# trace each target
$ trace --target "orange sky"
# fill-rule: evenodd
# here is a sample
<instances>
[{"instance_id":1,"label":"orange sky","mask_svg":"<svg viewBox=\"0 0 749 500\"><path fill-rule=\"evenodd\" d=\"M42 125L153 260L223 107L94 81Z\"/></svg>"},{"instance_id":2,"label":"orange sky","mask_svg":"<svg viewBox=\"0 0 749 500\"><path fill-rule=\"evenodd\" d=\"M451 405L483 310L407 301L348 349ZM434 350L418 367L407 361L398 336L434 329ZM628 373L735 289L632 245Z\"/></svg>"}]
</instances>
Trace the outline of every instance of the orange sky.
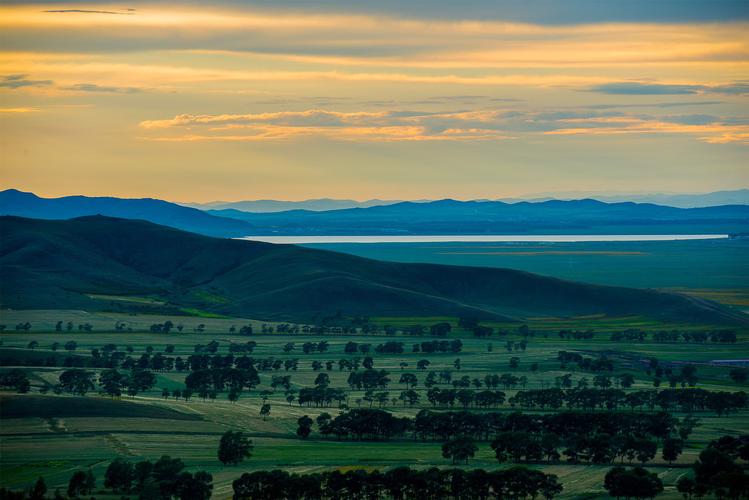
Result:
<instances>
[{"instance_id":1,"label":"orange sky","mask_svg":"<svg viewBox=\"0 0 749 500\"><path fill-rule=\"evenodd\" d=\"M749 115L749 22L726 11L723 19L689 17L687 11L594 19L581 7L578 22L558 22L543 13L501 8L498 2L477 3L479 15L465 18L436 2L434 12L405 12L386 1L379 12L355 7L314 11L305 2L181 4L137 2L130 11L117 4L0 4L0 183L50 196L73 194L146 196L195 201L262 198L299 199L326 196L352 198L492 198L553 191L705 191L743 187L749 184ZM716 2L710 15L721 15L721 2Z\"/></svg>"}]
</instances>

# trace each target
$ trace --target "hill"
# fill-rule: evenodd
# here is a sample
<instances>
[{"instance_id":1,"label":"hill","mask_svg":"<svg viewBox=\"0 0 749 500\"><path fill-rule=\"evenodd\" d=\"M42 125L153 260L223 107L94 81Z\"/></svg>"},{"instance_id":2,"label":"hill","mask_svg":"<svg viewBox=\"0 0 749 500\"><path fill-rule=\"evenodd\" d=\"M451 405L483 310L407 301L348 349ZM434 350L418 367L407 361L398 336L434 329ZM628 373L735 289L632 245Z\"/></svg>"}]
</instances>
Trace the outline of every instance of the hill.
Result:
<instances>
[{"instance_id":1,"label":"hill","mask_svg":"<svg viewBox=\"0 0 749 500\"><path fill-rule=\"evenodd\" d=\"M590 198L608 203L617 202L625 202L648 203L683 208L705 207L723 205L749 205L749 189L740 189L692 194L674 194L662 193L640 194L595 193L566 192L554 194L532 195L520 198L499 198L495 200L473 200L477 201L499 201L508 203L529 202L538 202L554 200L574 200L582 198ZM296 210L323 211L353 208L362 208L400 203L405 200L386 200L374 199L362 201L343 199L320 198L297 201L275 200L272 199L236 201L232 202L220 201L205 203L179 203L183 205L204 210L221 210L232 209L247 212L263 213ZM410 200L414 202L429 202L434 200Z\"/></svg>"},{"instance_id":2,"label":"hill","mask_svg":"<svg viewBox=\"0 0 749 500\"><path fill-rule=\"evenodd\" d=\"M214 236L238 237L250 234L254 229L251 224L235 219L211 215L197 209L185 207L157 199L126 199L110 197L97 197L71 196L59 198L41 198L32 193L23 192L13 189L0 192L0 215L10 215L46 219L66 219L90 215L99 215L144 220L197 233Z\"/></svg>"},{"instance_id":3,"label":"hill","mask_svg":"<svg viewBox=\"0 0 749 500\"><path fill-rule=\"evenodd\" d=\"M45 219L66 219L90 215L97 215L144 220L210 236L235 237L258 235L350 235L499 234L713 234L749 232L749 205L729 205L685 209L646 203L607 203L591 199L509 203L483 200L461 201L448 199L428 202L399 202L391 204L331 210L301 209L270 212L249 212L233 208L201 210L155 199L127 199L108 197L73 196L58 198L41 198L33 194L10 189L0 192L0 214ZM261 210L278 208L277 203L270 207L258 202Z\"/></svg>"},{"instance_id":4,"label":"hill","mask_svg":"<svg viewBox=\"0 0 749 500\"><path fill-rule=\"evenodd\" d=\"M540 202L461 201L446 199L432 202L405 202L382 206L336 210L320 212L299 210L271 213L249 213L233 209L221 210L209 210L211 214L243 220L252 223L258 231L250 234L332 235L421 234L656 234L734 233L749 230L749 205L731 205L686 209L643 203L607 203L591 199L565 201L555 200Z\"/></svg>"},{"instance_id":5,"label":"hill","mask_svg":"<svg viewBox=\"0 0 749 500\"><path fill-rule=\"evenodd\" d=\"M301 209L301 210L320 211L386 205L400 202L403 200L385 200L373 199L364 201L360 201L347 199L339 199L322 198L297 201L271 200L250 200L231 202L227 202L219 201L201 204L197 203L182 203L186 206L189 206L203 210L216 210L233 209L248 212L255 212L260 213L285 211Z\"/></svg>"},{"instance_id":6,"label":"hill","mask_svg":"<svg viewBox=\"0 0 749 500\"><path fill-rule=\"evenodd\" d=\"M574 200L584 198L590 198L608 203L623 202L647 203L682 208L693 208L726 205L749 205L749 189L726 190L704 193L679 194L675 193L656 193L638 194L602 192L596 193L575 191L529 195L523 198L504 198L497 200L512 203L524 201L535 202L554 200ZM197 207L200 208L242 208L238 207L211 206L213 207Z\"/></svg>"},{"instance_id":7,"label":"hill","mask_svg":"<svg viewBox=\"0 0 749 500\"><path fill-rule=\"evenodd\" d=\"M140 221L94 216L61 221L0 217L0 307L23 309L103 309L113 307L111 296L148 297L145 306L135 299L124 302L129 308L152 307L157 300L168 313L183 310L263 319L308 320L334 315L469 316L505 319L547 315L562 316L596 314L645 316L665 320L711 323L747 323L747 318L711 302L650 290L600 286L572 282L506 269L384 262L326 251L248 241L211 238Z\"/></svg>"},{"instance_id":8,"label":"hill","mask_svg":"<svg viewBox=\"0 0 749 500\"><path fill-rule=\"evenodd\" d=\"M670 194L622 195L596 196L596 199L609 202L618 201L631 201L645 203L653 203L675 207L685 208L704 207L723 205L749 205L749 189L739 189L737 190L726 190L707 193L691 194Z\"/></svg>"}]
</instances>

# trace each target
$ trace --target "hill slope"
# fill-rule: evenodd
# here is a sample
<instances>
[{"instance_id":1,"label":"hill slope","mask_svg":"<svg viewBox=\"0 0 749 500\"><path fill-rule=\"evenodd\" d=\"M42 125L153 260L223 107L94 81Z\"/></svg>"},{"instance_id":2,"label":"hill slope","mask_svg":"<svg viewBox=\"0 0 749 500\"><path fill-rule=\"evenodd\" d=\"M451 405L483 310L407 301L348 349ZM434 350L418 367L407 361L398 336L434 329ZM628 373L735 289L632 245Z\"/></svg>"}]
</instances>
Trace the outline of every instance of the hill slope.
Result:
<instances>
[{"instance_id":1,"label":"hill slope","mask_svg":"<svg viewBox=\"0 0 749 500\"><path fill-rule=\"evenodd\" d=\"M142 220L212 236L240 237L249 234L254 230L252 225L244 221L212 215L197 209L185 207L157 199L127 199L108 197L71 196L59 198L41 198L31 193L21 192L13 188L0 192L0 215L10 215L46 219L66 219L90 215L102 215Z\"/></svg>"},{"instance_id":2,"label":"hill slope","mask_svg":"<svg viewBox=\"0 0 749 500\"><path fill-rule=\"evenodd\" d=\"M91 295L127 295L156 298L167 308L195 308L213 313L266 319L305 320L341 313L345 315L469 315L498 318L549 315L562 316L605 313L611 315L639 315L668 320L714 323L743 323L748 319L711 302L656 291L600 286L570 282L513 270L384 262L347 255L293 246L211 238L144 222L96 216L60 221L0 217L0 306L7 308L69 308L98 309L112 307L108 300L102 301Z\"/></svg>"},{"instance_id":3,"label":"hill slope","mask_svg":"<svg viewBox=\"0 0 749 500\"><path fill-rule=\"evenodd\" d=\"M686 209L643 203L607 203L590 199L583 200L505 203L498 201L460 201L447 199L425 203L406 202L363 208L355 208L320 212L301 210L271 213L250 213L232 209L207 211L212 214L247 221L256 226L256 234L332 235L341 234L521 234L527 233L556 234L599 234L706 233L711 234L749 231L749 205L731 205Z\"/></svg>"}]
</instances>

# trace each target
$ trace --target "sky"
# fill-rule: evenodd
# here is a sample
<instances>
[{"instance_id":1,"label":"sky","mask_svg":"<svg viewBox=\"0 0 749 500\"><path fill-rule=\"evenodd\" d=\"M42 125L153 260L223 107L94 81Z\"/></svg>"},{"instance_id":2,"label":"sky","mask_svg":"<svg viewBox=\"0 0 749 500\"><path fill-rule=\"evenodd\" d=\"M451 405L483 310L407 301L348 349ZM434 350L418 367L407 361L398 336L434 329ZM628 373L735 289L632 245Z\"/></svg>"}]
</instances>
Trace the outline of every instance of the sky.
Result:
<instances>
[{"instance_id":1,"label":"sky","mask_svg":"<svg viewBox=\"0 0 749 500\"><path fill-rule=\"evenodd\" d=\"M159 198L204 203L212 200L340 198L369 199L503 198L542 192L701 192L749 187L749 2L729 0L523 0L316 1L266 1L196 2L1 2L0 7L0 188L16 188L49 197L77 194Z\"/></svg>"}]
</instances>

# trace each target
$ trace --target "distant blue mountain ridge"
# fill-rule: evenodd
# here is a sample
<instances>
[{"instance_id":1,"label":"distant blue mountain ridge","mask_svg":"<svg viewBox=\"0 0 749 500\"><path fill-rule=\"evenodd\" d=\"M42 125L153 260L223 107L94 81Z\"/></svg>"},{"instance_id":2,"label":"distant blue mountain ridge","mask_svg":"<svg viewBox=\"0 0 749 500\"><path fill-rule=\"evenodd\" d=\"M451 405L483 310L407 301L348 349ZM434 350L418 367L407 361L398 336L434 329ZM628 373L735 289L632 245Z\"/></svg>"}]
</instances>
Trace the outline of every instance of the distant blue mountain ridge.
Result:
<instances>
[{"instance_id":1,"label":"distant blue mountain ridge","mask_svg":"<svg viewBox=\"0 0 749 500\"><path fill-rule=\"evenodd\" d=\"M111 197L70 196L58 198L41 198L32 193L22 192L13 188L0 192L0 215L12 215L42 219L68 219L91 215L101 215L147 221L209 236L237 237L249 234L255 229L248 222L209 214L203 211L156 199L126 199Z\"/></svg>"},{"instance_id":2,"label":"distant blue mountain ridge","mask_svg":"<svg viewBox=\"0 0 749 500\"><path fill-rule=\"evenodd\" d=\"M232 217L249 222L263 235L370 235L523 234L716 234L745 232L749 227L749 205L730 205L685 209L651 204L627 202L607 203L591 199L565 201L557 200L538 202L460 201L448 199L423 203L403 202L390 205L336 210L321 212L299 210L271 213L251 213L234 210L210 210L211 214L226 217Z\"/></svg>"},{"instance_id":3,"label":"distant blue mountain ridge","mask_svg":"<svg viewBox=\"0 0 749 500\"><path fill-rule=\"evenodd\" d=\"M636 194L573 192L550 194L539 194L516 198L478 199L473 201L501 201L509 203L528 201L570 200L588 198L609 202L620 202L629 201L641 203L650 203L681 208L690 208L737 204L749 205L749 189L737 189L695 194L674 194L664 193ZM322 211L351 208L364 208L399 203L407 200L391 200L373 199L362 201L343 199L320 198L297 201L275 200L250 200L230 202L218 201L207 203L181 203L182 205L205 210L235 209L242 211L259 213L285 211L298 209L316 211ZM427 202L435 200L421 199L419 200L408 200L414 202Z\"/></svg>"},{"instance_id":4,"label":"distant blue mountain ridge","mask_svg":"<svg viewBox=\"0 0 749 500\"><path fill-rule=\"evenodd\" d=\"M749 232L749 205L737 204L695 208L680 208L647 203L623 202L609 203L593 199L507 202L497 201L462 201L450 199L419 202L399 202L391 204L321 211L299 210L260 213L229 209L203 211L156 199L127 199L108 197L73 196L58 198L42 198L30 193L11 189L0 192L0 214L43 219L64 219L92 215L144 220L206 235L229 237L260 235L348 235L502 234L708 234Z\"/></svg>"}]
</instances>

